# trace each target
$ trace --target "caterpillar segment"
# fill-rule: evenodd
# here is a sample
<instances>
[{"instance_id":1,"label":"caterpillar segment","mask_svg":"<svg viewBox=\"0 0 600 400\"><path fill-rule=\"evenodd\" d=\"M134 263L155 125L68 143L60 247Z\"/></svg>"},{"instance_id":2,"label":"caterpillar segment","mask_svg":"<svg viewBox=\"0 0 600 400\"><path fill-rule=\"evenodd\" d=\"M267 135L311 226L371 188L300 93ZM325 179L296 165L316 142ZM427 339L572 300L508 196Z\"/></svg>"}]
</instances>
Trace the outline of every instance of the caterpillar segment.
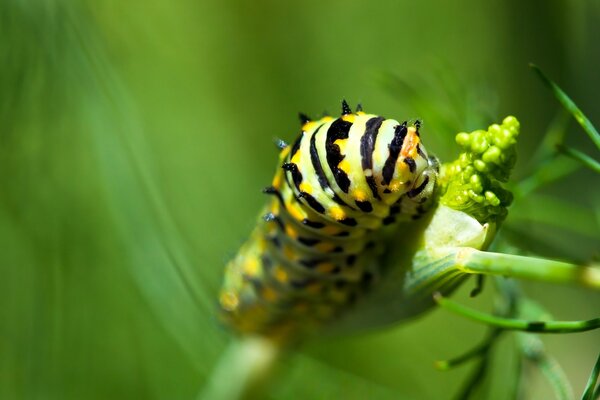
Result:
<instances>
[{"instance_id":1,"label":"caterpillar segment","mask_svg":"<svg viewBox=\"0 0 600 400\"><path fill-rule=\"evenodd\" d=\"M421 142L419 120L412 124L365 113L361 109L353 112L344 100L340 118L326 116L314 121L301 113L302 131L292 145L280 146L279 165L271 185L264 190L271 198L262 213L257 226L237 255L226 267L224 283L220 295L221 314L224 321L242 334L253 333L285 340L329 323L363 297L377 280L385 278L376 261L384 252L384 236L394 235L394 224L415 220L428 211L434 193L439 167L435 157L429 156Z\"/></svg>"}]
</instances>

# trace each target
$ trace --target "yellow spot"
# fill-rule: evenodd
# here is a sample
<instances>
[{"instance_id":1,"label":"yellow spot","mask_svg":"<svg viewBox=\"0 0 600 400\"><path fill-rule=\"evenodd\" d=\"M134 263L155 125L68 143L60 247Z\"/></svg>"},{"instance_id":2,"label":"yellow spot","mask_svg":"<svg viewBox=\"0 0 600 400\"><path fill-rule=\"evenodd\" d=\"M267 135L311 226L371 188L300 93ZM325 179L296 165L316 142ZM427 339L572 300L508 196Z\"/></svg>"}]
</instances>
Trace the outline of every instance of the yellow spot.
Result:
<instances>
[{"instance_id":1,"label":"yellow spot","mask_svg":"<svg viewBox=\"0 0 600 400\"><path fill-rule=\"evenodd\" d=\"M349 122L354 123L356 115L351 113L352 114L347 114L342 116L342 120Z\"/></svg>"},{"instance_id":2,"label":"yellow spot","mask_svg":"<svg viewBox=\"0 0 600 400\"><path fill-rule=\"evenodd\" d=\"M346 157L345 159L341 161L338 165L338 168L345 172L348 175L351 169L351 165L348 159Z\"/></svg>"},{"instance_id":3,"label":"yellow spot","mask_svg":"<svg viewBox=\"0 0 600 400\"><path fill-rule=\"evenodd\" d=\"M366 113L362 111L357 111L355 114L358 116L366 115Z\"/></svg>"},{"instance_id":4,"label":"yellow spot","mask_svg":"<svg viewBox=\"0 0 600 400\"><path fill-rule=\"evenodd\" d=\"M268 235L271 236L271 235L275 235L277 231L277 226L276 228L275 224L269 223L265 225L266 227L265 231L267 236Z\"/></svg>"},{"instance_id":5,"label":"yellow spot","mask_svg":"<svg viewBox=\"0 0 600 400\"><path fill-rule=\"evenodd\" d=\"M290 150L290 146L286 146L286 147L282 149L279 155L280 159L284 159L288 154Z\"/></svg>"},{"instance_id":6,"label":"yellow spot","mask_svg":"<svg viewBox=\"0 0 600 400\"><path fill-rule=\"evenodd\" d=\"M346 147L348 140L349 139L338 139L334 141L334 144L338 146L340 150L340 153L345 154L346 152Z\"/></svg>"},{"instance_id":7,"label":"yellow spot","mask_svg":"<svg viewBox=\"0 0 600 400\"><path fill-rule=\"evenodd\" d=\"M332 225L326 225L325 227L321 229L321 232L326 235L334 235L340 233L342 230L339 228Z\"/></svg>"},{"instance_id":8,"label":"yellow spot","mask_svg":"<svg viewBox=\"0 0 600 400\"><path fill-rule=\"evenodd\" d=\"M335 264L334 264L330 262L319 263L316 269L318 272L323 273L329 273L335 269L336 268Z\"/></svg>"},{"instance_id":9,"label":"yellow spot","mask_svg":"<svg viewBox=\"0 0 600 400\"><path fill-rule=\"evenodd\" d=\"M330 292L331 299L335 301L341 303L341 302L345 302L348 297L348 293L345 291L335 289Z\"/></svg>"},{"instance_id":10,"label":"yellow spot","mask_svg":"<svg viewBox=\"0 0 600 400\"><path fill-rule=\"evenodd\" d=\"M393 179L390 183L389 185L389 189L393 192L396 192L400 190L402 186L402 182L401 181L397 179Z\"/></svg>"},{"instance_id":11,"label":"yellow spot","mask_svg":"<svg viewBox=\"0 0 600 400\"><path fill-rule=\"evenodd\" d=\"M297 152L292 155L291 162L297 165L301 164L300 163L301 153L302 153L299 149Z\"/></svg>"},{"instance_id":12,"label":"yellow spot","mask_svg":"<svg viewBox=\"0 0 600 400\"><path fill-rule=\"evenodd\" d=\"M407 135L403 143L401 154L404 158L409 157L414 158L417 154L417 146L420 141L419 136L416 134L416 130L413 126L408 129Z\"/></svg>"},{"instance_id":13,"label":"yellow spot","mask_svg":"<svg viewBox=\"0 0 600 400\"><path fill-rule=\"evenodd\" d=\"M335 311L333 307L325 305L320 305L322 306L317 307L315 311L318 317L323 318L328 318L332 316L334 312Z\"/></svg>"},{"instance_id":14,"label":"yellow spot","mask_svg":"<svg viewBox=\"0 0 600 400\"><path fill-rule=\"evenodd\" d=\"M353 192L353 197L358 201L366 201L370 199L369 196L366 191L365 191L361 189L355 189Z\"/></svg>"},{"instance_id":15,"label":"yellow spot","mask_svg":"<svg viewBox=\"0 0 600 400\"><path fill-rule=\"evenodd\" d=\"M267 244L266 240L263 239L263 236L261 236L261 237L258 241L257 245L260 252L262 252L266 250Z\"/></svg>"},{"instance_id":16,"label":"yellow spot","mask_svg":"<svg viewBox=\"0 0 600 400\"><path fill-rule=\"evenodd\" d=\"M257 273L259 268L259 264L257 259L253 257L247 259L244 265L243 269L245 274L249 276L255 276Z\"/></svg>"},{"instance_id":17,"label":"yellow spot","mask_svg":"<svg viewBox=\"0 0 600 400\"><path fill-rule=\"evenodd\" d=\"M269 287L264 287L261 292L262 297L267 301L270 302L274 302L278 299L278 295L276 291L273 288Z\"/></svg>"},{"instance_id":18,"label":"yellow spot","mask_svg":"<svg viewBox=\"0 0 600 400\"><path fill-rule=\"evenodd\" d=\"M280 189L282 180L282 173L279 172L275 174L275 175L272 182L272 186L277 189Z\"/></svg>"},{"instance_id":19,"label":"yellow spot","mask_svg":"<svg viewBox=\"0 0 600 400\"><path fill-rule=\"evenodd\" d=\"M338 206L332 206L329 210L329 214L335 219L339 221L340 220L342 220L346 218L346 213Z\"/></svg>"},{"instance_id":20,"label":"yellow spot","mask_svg":"<svg viewBox=\"0 0 600 400\"><path fill-rule=\"evenodd\" d=\"M334 243L326 242L320 242L313 247L314 249L320 252L329 252L333 250L334 249L336 245Z\"/></svg>"},{"instance_id":21,"label":"yellow spot","mask_svg":"<svg viewBox=\"0 0 600 400\"><path fill-rule=\"evenodd\" d=\"M274 276L276 280L282 283L286 283L289 279L289 275L288 274L281 265L277 265L274 269Z\"/></svg>"},{"instance_id":22,"label":"yellow spot","mask_svg":"<svg viewBox=\"0 0 600 400\"><path fill-rule=\"evenodd\" d=\"M300 314L305 313L308 311L308 304L305 302L300 302L296 304L295 304L293 308L293 312L298 313Z\"/></svg>"},{"instance_id":23,"label":"yellow spot","mask_svg":"<svg viewBox=\"0 0 600 400\"><path fill-rule=\"evenodd\" d=\"M278 200L274 200L271 204L270 210L273 214L278 215L280 210L280 204Z\"/></svg>"},{"instance_id":24,"label":"yellow spot","mask_svg":"<svg viewBox=\"0 0 600 400\"><path fill-rule=\"evenodd\" d=\"M284 245L283 250L283 255L289 260L294 260L296 257L295 251L294 251L293 247L292 247L288 245Z\"/></svg>"},{"instance_id":25,"label":"yellow spot","mask_svg":"<svg viewBox=\"0 0 600 400\"><path fill-rule=\"evenodd\" d=\"M287 205L287 209L289 213L292 217L298 221L304 220L304 216L300 208L294 203L288 203Z\"/></svg>"},{"instance_id":26,"label":"yellow spot","mask_svg":"<svg viewBox=\"0 0 600 400\"><path fill-rule=\"evenodd\" d=\"M305 181L303 181L299 186L300 191L302 191L311 194L313 189L311 184Z\"/></svg>"},{"instance_id":27,"label":"yellow spot","mask_svg":"<svg viewBox=\"0 0 600 400\"><path fill-rule=\"evenodd\" d=\"M236 309L237 308L239 304L239 300L236 294L235 294L231 292L222 292L219 299L220 303L224 310L228 311L232 311Z\"/></svg>"},{"instance_id":28,"label":"yellow spot","mask_svg":"<svg viewBox=\"0 0 600 400\"><path fill-rule=\"evenodd\" d=\"M286 233L289 237L294 239L297 238L298 234L298 233L296 230L296 229L289 225L286 225L285 227Z\"/></svg>"},{"instance_id":29,"label":"yellow spot","mask_svg":"<svg viewBox=\"0 0 600 400\"><path fill-rule=\"evenodd\" d=\"M322 286L319 282L313 282L306 286L306 292L310 293L311 294L315 294L319 292L321 290Z\"/></svg>"}]
</instances>

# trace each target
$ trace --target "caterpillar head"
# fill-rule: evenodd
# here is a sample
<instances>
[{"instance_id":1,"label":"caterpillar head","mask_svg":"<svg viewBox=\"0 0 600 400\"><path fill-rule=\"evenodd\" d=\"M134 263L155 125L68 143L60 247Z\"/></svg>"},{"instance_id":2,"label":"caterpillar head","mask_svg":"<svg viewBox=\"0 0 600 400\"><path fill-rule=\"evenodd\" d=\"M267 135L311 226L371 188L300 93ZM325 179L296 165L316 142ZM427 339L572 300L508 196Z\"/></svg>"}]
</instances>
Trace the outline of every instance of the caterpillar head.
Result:
<instances>
[{"instance_id":1,"label":"caterpillar head","mask_svg":"<svg viewBox=\"0 0 600 400\"><path fill-rule=\"evenodd\" d=\"M374 164L374 173L378 176L375 180L378 185L378 190L385 204L393 204L403 197L416 204L422 203L428 200L432 195L435 185L439 168L439 164L436 158L428 155L419 135L420 120L410 125L406 122L400 123L393 120L384 120L380 129L378 141L373 158Z\"/></svg>"}]
</instances>

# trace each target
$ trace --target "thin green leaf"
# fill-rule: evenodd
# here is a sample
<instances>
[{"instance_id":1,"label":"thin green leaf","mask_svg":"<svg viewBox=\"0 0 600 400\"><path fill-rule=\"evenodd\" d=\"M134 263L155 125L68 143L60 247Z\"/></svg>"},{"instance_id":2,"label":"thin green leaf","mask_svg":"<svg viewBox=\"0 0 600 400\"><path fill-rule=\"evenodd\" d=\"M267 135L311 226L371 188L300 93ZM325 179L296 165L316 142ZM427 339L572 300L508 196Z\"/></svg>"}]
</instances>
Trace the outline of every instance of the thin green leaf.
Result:
<instances>
[{"instance_id":1,"label":"thin green leaf","mask_svg":"<svg viewBox=\"0 0 600 400\"><path fill-rule=\"evenodd\" d=\"M441 307L475 321L498 327L502 329L541 333L569 333L582 332L600 328L600 318L581 321L531 321L498 317L493 315L471 309L449 299L444 297L438 293L434 293L434 299Z\"/></svg>"},{"instance_id":2,"label":"thin green leaf","mask_svg":"<svg viewBox=\"0 0 600 400\"><path fill-rule=\"evenodd\" d=\"M493 329L481 343L475 347L461 355L449 360L437 361L434 364L436 369L444 371L451 369L475 358L485 357L503 331L500 329Z\"/></svg>"},{"instance_id":3,"label":"thin green leaf","mask_svg":"<svg viewBox=\"0 0 600 400\"><path fill-rule=\"evenodd\" d=\"M560 152L584 165L586 167L597 173L600 173L600 163L588 155L578 150L562 145L558 145L557 148Z\"/></svg>"},{"instance_id":4,"label":"thin green leaf","mask_svg":"<svg viewBox=\"0 0 600 400\"><path fill-rule=\"evenodd\" d=\"M526 359L534 364L543 374L552 387L557 399L562 400L572 400L574 397L572 388L566 375L556 360L547 353L541 340L537 335L527 335L520 332L517 336L517 341L521 352Z\"/></svg>"},{"instance_id":5,"label":"thin green leaf","mask_svg":"<svg viewBox=\"0 0 600 400\"><path fill-rule=\"evenodd\" d=\"M600 149L600 134L596 129L591 122L571 99L564 91L544 74L539 67L531 63L530 66L538 75L545 84L551 89L555 96L559 101L573 116L592 140L598 149Z\"/></svg>"},{"instance_id":6,"label":"thin green leaf","mask_svg":"<svg viewBox=\"0 0 600 400\"><path fill-rule=\"evenodd\" d=\"M582 400L592 400L594 395L594 388L598 380L600 373L600 355L599 355L586 385L586 387L582 396Z\"/></svg>"}]
</instances>

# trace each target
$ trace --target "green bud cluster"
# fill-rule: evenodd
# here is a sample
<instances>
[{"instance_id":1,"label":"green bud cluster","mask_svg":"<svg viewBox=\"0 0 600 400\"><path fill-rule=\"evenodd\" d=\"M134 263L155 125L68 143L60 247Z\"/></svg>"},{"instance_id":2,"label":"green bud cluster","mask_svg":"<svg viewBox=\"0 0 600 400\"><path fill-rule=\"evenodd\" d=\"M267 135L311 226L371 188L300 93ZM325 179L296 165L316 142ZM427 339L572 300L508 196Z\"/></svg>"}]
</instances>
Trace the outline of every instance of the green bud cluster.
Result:
<instances>
[{"instance_id":1,"label":"green bud cluster","mask_svg":"<svg viewBox=\"0 0 600 400\"><path fill-rule=\"evenodd\" d=\"M472 216L482 223L490 221L501 221L507 214L507 208L512 200L512 194L501 186L501 182L507 182L516 159L516 152L515 147L520 125L515 117L509 116L504 119L501 125L496 124L490 125L487 131L479 130L469 133L460 133L456 135L456 142L463 149L458 158L452 163L443 164L440 177L441 189L440 203L457 210L463 211Z\"/></svg>"}]
</instances>

